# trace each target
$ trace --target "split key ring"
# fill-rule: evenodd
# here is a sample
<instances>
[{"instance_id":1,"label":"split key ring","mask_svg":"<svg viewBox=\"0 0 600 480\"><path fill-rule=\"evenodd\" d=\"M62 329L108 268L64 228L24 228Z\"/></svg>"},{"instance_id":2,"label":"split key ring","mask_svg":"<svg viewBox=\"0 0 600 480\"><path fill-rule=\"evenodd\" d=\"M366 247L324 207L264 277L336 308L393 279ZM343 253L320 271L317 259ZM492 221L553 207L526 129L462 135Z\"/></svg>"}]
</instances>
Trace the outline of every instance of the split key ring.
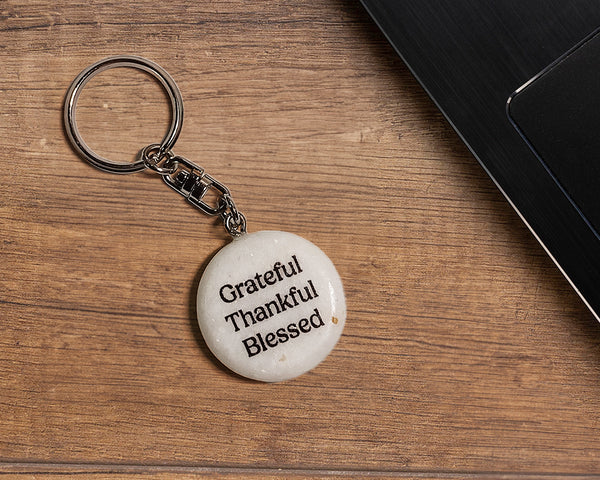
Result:
<instances>
[{"instance_id":1,"label":"split key ring","mask_svg":"<svg viewBox=\"0 0 600 480\"><path fill-rule=\"evenodd\" d=\"M130 67L145 71L157 80L163 87L171 102L171 126L158 146L157 156L162 159L173 147L181 131L183 120L183 102L181 94L176 84L169 74L158 65L142 57L125 55L120 55L103 59L86 68L75 78L68 90L65 98L64 113L64 124L68 138L81 156L95 167L107 172L122 174L131 173L144 170L147 166L142 157L132 163L117 162L103 157L92 150L83 139L77 126L76 115L77 101L85 85L98 73L116 67Z\"/></svg>"}]
</instances>

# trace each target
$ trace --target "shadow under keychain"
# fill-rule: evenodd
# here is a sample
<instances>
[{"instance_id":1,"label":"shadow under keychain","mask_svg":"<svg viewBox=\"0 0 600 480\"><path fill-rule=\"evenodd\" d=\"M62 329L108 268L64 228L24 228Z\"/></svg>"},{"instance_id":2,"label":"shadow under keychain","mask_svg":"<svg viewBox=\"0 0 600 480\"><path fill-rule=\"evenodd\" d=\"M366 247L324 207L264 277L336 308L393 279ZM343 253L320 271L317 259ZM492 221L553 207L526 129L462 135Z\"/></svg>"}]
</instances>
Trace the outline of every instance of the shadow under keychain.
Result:
<instances>
[{"instance_id":1,"label":"shadow under keychain","mask_svg":"<svg viewBox=\"0 0 600 480\"><path fill-rule=\"evenodd\" d=\"M150 169L160 175L164 182L204 213L211 216L220 216L233 241L222 248L209 263L202 275L197 292L198 323L206 343L215 356L226 366L240 375L260 381L273 382L294 378L318 365L335 346L342 332L346 316L346 303L341 280L332 262L317 246L297 235L280 231L246 232L246 218L237 208L227 187L206 173L203 168L171 152L183 124L183 101L178 87L164 69L152 62L137 56L116 56L103 59L82 71L68 89L64 106L64 121L67 135L77 152L92 165L106 172L124 174ZM162 142L143 147L134 163L115 162L98 155L85 143L78 130L76 120L77 101L86 83L97 74L113 67L128 67L144 70L161 83L171 102L171 125Z\"/></svg>"}]
</instances>

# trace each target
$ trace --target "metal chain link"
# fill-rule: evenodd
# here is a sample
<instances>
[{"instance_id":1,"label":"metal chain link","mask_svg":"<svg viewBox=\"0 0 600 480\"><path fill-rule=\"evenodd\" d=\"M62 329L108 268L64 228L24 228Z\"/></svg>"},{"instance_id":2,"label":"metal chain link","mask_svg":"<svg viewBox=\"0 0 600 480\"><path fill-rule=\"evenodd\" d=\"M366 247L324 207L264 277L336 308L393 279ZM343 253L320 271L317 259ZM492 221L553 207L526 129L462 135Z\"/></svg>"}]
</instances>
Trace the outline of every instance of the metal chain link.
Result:
<instances>
[{"instance_id":1,"label":"metal chain link","mask_svg":"<svg viewBox=\"0 0 600 480\"><path fill-rule=\"evenodd\" d=\"M174 173L178 167L177 162L172 160L176 157L171 151L165 152L161 157L159 153L160 151L160 144L151 144L144 148L140 153L140 157L145 167L161 175L169 175Z\"/></svg>"},{"instance_id":2,"label":"metal chain link","mask_svg":"<svg viewBox=\"0 0 600 480\"><path fill-rule=\"evenodd\" d=\"M159 144L150 144L140 152L140 158L146 167L159 174L167 185L184 197L193 205L209 216L220 216L228 233L233 237L237 237L246 233L246 217L238 211L227 187L206 173L203 168L183 157L174 155L171 151L166 152L160 156ZM210 193L215 197L209 204L204 198Z\"/></svg>"},{"instance_id":3,"label":"metal chain link","mask_svg":"<svg viewBox=\"0 0 600 480\"><path fill-rule=\"evenodd\" d=\"M236 206L230 194L226 194L221 197L220 202L222 202L225 207L220 215L224 222L225 228L231 236L236 237L240 236L246 233L246 218L242 213L238 211Z\"/></svg>"}]
</instances>

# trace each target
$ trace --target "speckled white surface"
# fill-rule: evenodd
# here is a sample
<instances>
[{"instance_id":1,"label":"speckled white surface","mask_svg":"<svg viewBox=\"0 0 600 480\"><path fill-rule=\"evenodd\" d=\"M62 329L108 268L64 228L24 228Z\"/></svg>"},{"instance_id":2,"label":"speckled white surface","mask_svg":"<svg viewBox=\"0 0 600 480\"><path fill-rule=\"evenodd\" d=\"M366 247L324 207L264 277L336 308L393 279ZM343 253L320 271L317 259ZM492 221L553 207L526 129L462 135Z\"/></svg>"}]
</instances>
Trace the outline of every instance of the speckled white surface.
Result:
<instances>
[{"instance_id":1,"label":"speckled white surface","mask_svg":"<svg viewBox=\"0 0 600 480\"><path fill-rule=\"evenodd\" d=\"M218 252L205 269L198 288L197 305L199 325L208 347L223 364L240 375L265 382L275 382L293 378L313 368L325 358L336 344L342 332L346 317L346 304L341 280L332 262L316 245L294 234L278 231L261 231L238 237Z\"/></svg>"}]
</instances>

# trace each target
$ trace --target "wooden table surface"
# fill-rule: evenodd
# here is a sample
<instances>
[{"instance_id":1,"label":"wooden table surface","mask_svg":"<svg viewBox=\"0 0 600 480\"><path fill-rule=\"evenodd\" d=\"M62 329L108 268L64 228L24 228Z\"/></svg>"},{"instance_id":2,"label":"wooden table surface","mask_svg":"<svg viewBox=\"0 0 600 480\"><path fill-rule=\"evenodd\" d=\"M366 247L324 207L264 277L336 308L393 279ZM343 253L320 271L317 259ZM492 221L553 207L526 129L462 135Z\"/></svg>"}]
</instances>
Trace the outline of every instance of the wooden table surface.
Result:
<instances>
[{"instance_id":1,"label":"wooden table surface","mask_svg":"<svg viewBox=\"0 0 600 480\"><path fill-rule=\"evenodd\" d=\"M358 2L302 0L292 2L190 1L87 2L6 0L0 3L0 129L2 165L0 219L0 478L216 479L441 478L562 478L600 475L600 326L390 47ZM319 245L333 260L345 284L349 314L344 334L331 355L314 370L294 380L270 385L246 380L222 368L204 345L195 318L195 291L204 264L229 238L218 222L199 213L149 172L118 176L99 171L81 160L70 146L62 126L62 100L71 81L85 67L105 56L125 53L145 56L169 70L183 93L186 111L183 131L173 151L201 165L230 188L252 231L280 229L301 235ZM122 68L102 73L85 88L78 110L82 133L91 146L109 157L129 161L141 147L161 139L169 120L168 102L160 87L140 72Z\"/></svg>"}]
</instances>

